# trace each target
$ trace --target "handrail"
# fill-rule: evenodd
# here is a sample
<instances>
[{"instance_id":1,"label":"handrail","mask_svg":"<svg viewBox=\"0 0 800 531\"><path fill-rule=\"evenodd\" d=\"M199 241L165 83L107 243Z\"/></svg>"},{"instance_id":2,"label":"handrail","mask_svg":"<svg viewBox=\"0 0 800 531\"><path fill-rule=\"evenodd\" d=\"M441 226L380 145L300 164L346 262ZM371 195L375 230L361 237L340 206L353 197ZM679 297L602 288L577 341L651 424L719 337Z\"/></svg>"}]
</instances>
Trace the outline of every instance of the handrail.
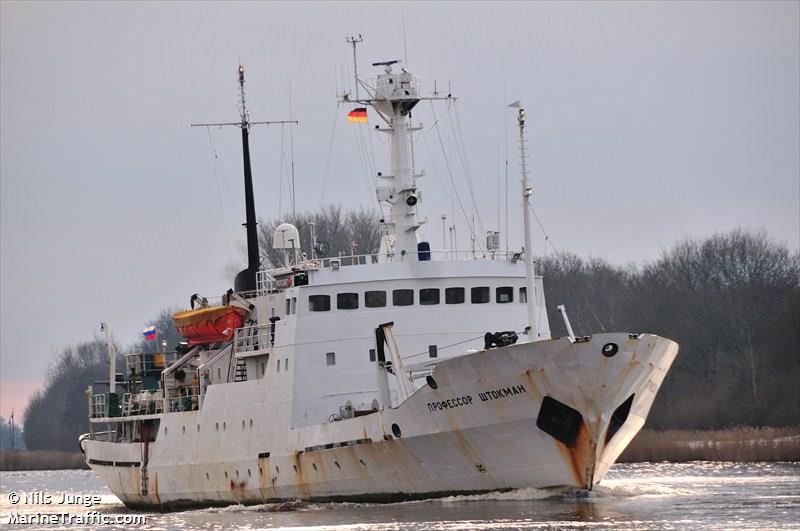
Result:
<instances>
[{"instance_id":1,"label":"handrail","mask_svg":"<svg viewBox=\"0 0 800 531\"><path fill-rule=\"evenodd\" d=\"M374 254L344 255L307 260L306 264L300 264L301 268L308 269L303 266L315 266L319 268L328 268L335 269L342 267L357 265L367 265L378 264L382 262L406 262L417 259L417 257L395 253L372 253ZM492 261L507 260L513 262L521 260L525 254L518 251L483 251L432 250L428 251L419 251L419 253L427 253L431 259L426 261L468 261ZM270 271L263 271L264 276L270 276ZM275 288L274 278L271 287Z\"/></svg>"},{"instance_id":2,"label":"handrail","mask_svg":"<svg viewBox=\"0 0 800 531\"><path fill-rule=\"evenodd\" d=\"M259 350L263 350L270 347L272 343L272 332L274 324L268 324L256 325L239 328L235 330L233 345L234 350L233 354L235 355L240 352L253 352Z\"/></svg>"}]
</instances>

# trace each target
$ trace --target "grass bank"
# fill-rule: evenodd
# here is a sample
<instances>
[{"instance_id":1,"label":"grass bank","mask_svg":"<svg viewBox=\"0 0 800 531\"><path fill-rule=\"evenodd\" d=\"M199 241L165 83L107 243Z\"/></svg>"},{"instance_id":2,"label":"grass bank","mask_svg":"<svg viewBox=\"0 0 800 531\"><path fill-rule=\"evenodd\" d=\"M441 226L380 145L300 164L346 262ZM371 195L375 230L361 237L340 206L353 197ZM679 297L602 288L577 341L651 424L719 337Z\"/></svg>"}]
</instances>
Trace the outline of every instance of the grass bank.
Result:
<instances>
[{"instance_id":1,"label":"grass bank","mask_svg":"<svg viewBox=\"0 0 800 531\"><path fill-rule=\"evenodd\" d=\"M84 462L82 454L78 452L50 451L45 450L35 451L2 449L0 452L0 471L33 470L81 469L89 468Z\"/></svg>"},{"instance_id":2,"label":"grass bank","mask_svg":"<svg viewBox=\"0 0 800 531\"><path fill-rule=\"evenodd\" d=\"M800 426L782 428L763 428L741 427L723 430L703 431L686 431L674 430L666 431L642 430L623 453L618 461L623 462L667 461L682 462L699 460L748 462L761 461L800 461Z\"/></svg>"}]
</instances>

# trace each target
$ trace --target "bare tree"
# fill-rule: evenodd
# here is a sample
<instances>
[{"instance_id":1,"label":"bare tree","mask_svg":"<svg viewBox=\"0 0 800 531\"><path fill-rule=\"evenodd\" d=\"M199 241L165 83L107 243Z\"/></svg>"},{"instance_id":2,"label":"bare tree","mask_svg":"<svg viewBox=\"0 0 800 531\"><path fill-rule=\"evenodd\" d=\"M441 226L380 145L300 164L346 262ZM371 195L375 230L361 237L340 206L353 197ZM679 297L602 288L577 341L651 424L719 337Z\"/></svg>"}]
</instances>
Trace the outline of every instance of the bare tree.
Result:
<instances>
[{"instance_id":1,"label":"bare tree","mask_svg":"<svg viewBox=\"0 0 800 531\"><path fill-rule=\"evenodd\" d=\"M287 222L297 227L300 237L300 251L307 257L312 257L312 223L314 230L314 238L318 243L315 256L339 256L357 254L371 254L377 252L380 244L379 221L376 215L364 209L346 212L338 205L329 205L314 213L301 213L283 218L259 222L259 244L266 263L272 267L279 267L284 265L283 253L272 248L274 230L280 223Z\"/></svg>"}]
</instances>

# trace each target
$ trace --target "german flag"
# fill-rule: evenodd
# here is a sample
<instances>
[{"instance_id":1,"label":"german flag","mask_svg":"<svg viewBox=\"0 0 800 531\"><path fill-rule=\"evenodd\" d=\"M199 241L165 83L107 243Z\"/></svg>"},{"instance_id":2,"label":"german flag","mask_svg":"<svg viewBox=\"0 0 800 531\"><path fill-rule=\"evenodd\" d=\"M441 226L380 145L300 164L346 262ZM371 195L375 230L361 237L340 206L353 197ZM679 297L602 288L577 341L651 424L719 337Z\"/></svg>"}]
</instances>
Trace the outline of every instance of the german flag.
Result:
<instances>
[{"instance_id":1,"label":"german flag","mask_svg":"<svg viewBox=\"0 0 800 531\"><path fill-rule=\"evenodd\" d=\"M367 112L367 108L361 107L363 108L356 108L347 114L348 121L356 123L367 123L368 121Z\"/></svg>"}]
</instances>

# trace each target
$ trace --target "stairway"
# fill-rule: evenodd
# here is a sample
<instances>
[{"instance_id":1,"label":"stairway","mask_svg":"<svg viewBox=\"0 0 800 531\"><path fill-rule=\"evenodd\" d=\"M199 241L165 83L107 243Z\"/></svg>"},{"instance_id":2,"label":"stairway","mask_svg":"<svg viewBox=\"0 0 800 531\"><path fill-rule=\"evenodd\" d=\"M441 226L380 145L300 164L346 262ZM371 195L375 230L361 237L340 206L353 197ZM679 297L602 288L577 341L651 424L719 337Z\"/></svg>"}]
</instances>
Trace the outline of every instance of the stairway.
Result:
<instances>
[{"instance_id":1,"label":"stairway","mask_svg":"<svg viewBox=\"0 0 800 531\"><path fill-rule=\"evenodd\" d=\"M234 381L237 382L247 381L247 368L245 359L239 358L236 364L234 376Z\"/></svg>"}]
</instances>

